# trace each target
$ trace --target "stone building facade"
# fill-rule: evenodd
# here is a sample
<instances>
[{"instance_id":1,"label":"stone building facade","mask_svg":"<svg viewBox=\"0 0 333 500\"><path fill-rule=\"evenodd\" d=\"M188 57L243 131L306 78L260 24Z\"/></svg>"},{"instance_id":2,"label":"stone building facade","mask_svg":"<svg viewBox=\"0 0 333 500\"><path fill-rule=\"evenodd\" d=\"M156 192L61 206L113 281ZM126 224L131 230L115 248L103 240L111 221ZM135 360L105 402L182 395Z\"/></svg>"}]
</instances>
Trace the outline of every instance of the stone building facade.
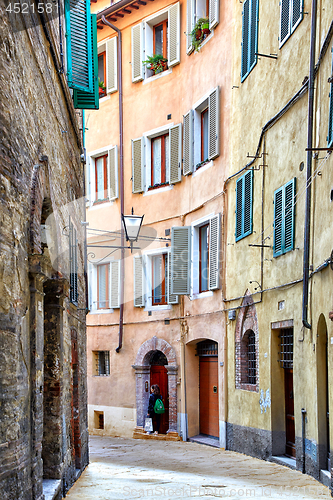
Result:
<instances>
[{"instance_id":1,"label":"stone building facade","mask_svg":"<svg viewBox=\"0 0 333 500\"><path fill-rule=\"evenodd\" d=\"M86 402L86 370L84 244L81 222L84 218L82 199L83 192L82 137L67 81L61 67L58 19L49 20L32 12L15 14L5 10L8 3L1 2L0 64L1 70L0 103L1 150L0 157L0 248L0 492L5 500L41 500L45 498L62 498L88 462L88 444Z\"/></svg>"}]
</instances>

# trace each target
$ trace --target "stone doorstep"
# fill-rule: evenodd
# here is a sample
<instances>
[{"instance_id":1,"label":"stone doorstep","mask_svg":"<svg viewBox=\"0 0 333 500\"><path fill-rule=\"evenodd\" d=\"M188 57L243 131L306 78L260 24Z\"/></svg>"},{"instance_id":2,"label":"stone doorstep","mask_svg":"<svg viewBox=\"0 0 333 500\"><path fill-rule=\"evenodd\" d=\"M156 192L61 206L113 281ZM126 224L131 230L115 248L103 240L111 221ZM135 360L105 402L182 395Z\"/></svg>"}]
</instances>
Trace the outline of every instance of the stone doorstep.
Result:
<instances>
[{"instance_id":1,"label":"stone doorstep","mask_svg":"<svg viewBox=\"0 0 333 500\"><path fill-rule=\"evenodd\" d=\"M285 456L271 456L269 459L269 461L288 467L291 469L296 470L296 459Z\"/></svg>"},{"instance_id":2,"label":"stone doorstep","mask_svg":"<svg viewBox=\"0 0 333 500\"><path fill-rule=\"evenodd\" d=\"M166 434L160 434L156 435L152 434L147 434L141 427L135 429L133 433L133 438L136 439L145 439L171 441L182 441L182 439L178 434L177 432L170 432Z\"/></svg>"},{"instance_id":3,"label":"stone doorstep","mask_svg":"<svg viewBox=\"0 0 333 500\"><path fill-rule=\"evenodd\" d=\"M320 470L320 482L324 484L326 486L330 488L331 486L331 475L330 471L321 469L323 470Z\"/></svg>"},{"instance_id":4,"label":"stone doorstep","mask_svg":"<svg viewBox=\"0 0 333 500\"><path fill-rule=\"evenodd\" d=\"M43 482L43 492L45 500L53 500L57 498L61 490L61 486L62 480L44 479Z\"/></svg>"}]
</instances>

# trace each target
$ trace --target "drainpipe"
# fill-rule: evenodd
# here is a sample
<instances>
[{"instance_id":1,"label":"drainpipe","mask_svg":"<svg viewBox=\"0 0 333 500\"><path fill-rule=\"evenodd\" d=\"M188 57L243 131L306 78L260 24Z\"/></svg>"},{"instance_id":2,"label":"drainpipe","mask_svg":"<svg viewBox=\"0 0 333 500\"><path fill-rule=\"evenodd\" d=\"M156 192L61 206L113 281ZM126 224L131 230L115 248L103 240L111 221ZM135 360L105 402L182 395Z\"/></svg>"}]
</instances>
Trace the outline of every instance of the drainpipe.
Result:
<instances>
[{"instance_id":1,"label":"drainpipe","mask_svg":"<svg viewBox=\"0 0 333 500\"><path fill-rule=\"evenodd\" d=\"M302 473L305 474L305 427L306 411L303 407L301 410L302 416Z\"/></svg>"},{"instance_id":2,"label":"drainpipe","mask_svg":"<svg viewBox=\"0 0 333 500\"><path fill-rule=\"evenodd\" d=\"M303 293L302 318L303 326L308 329L312 328L308 321L308 306L309 284L309 260L310 238L311 206L311 186L312 164L313 126L314 90L314 76L315 56L316 34L317 12L317 0L312 0L312 7L311 37L310 48L310 59L309 82L308 115L307 164L307 182L306 195L305 216L304 239L303 273Z\"/></svg>"},{"instance_id":3,"label":"drainpipe","mask_svg":"<svg viewBox=\"0 0 333 500\"><path fill-rule=\"evenodd\" d=\"M123 100L122 77L122 38L120 29L115 26L105 19L104 14L101 19L103 23L117 32L118 38L118 55L117 59L118 71L118 81L119 103L119 132L120 154L120 194L121 214L124 214L124 176L123 153ZM123 224L121 220L121 249L120 272L120 302L119 325L119 344L115 351L119 353L122 347L123 339L123 329L124 307L124 277L125 241Z\"/></svg>"}]
</instances>

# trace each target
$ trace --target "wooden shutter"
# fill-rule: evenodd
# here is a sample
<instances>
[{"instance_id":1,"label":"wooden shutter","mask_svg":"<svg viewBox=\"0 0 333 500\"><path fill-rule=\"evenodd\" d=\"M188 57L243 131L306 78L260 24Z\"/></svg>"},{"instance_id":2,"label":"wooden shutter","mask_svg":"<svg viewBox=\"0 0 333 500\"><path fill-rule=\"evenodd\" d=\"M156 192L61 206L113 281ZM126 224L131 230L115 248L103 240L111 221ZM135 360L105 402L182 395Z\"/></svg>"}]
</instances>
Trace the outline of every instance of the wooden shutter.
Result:
<instances>
[{"instance_id":1,"label":"wooden shutter","mask_svg":"<svg viewBox=\"0 0 333 500\"><path fill-rule=\"evenodd\" d=\"M290 6L291 0L280 0L280 4L281 8L280 13L280 42L279 46L281 47L288 37L289 37L290 33Z\"/></svg>"},{"instance_id":2,"label":"wooden shutter","mask_svg":"<svg viewBox=\"0 0 333 500\"><path fill-rule=\"evenodd\" d=\"M284 188L282 187L275 191L274 196L274 235L273 256L276 257L283 253L283 208L284 202L283 198L284 198L283 194Z\"/></svg>"},{"instance_id":3,"label":"wooden shutter","mask_svg":"<svg viewBox=\"0 0 333 500\"><path fill-rule=\"evenodd\" d=\"M181 295L190 295L190 283L191 261L191 227L187 226L182 227L172 227L171 240L171 293Z\"/></svg>"},{"instance_id":4,"label":"wooden shutter","mask_svg":"<svg viewBox=\"0 0 333 500\"><path fill-rule=\"evenodd\" d=\"M209 20L210 26L209 24L210 29L212 29L218 25L219 21L219 0L209 0Z\"/></svg>"},{"instance_id":5,"label":"wooden shutter","mask_svg":"<svg viewBox=\"0 0 333 500\"><path fill-rule=\"evenodd\" d=\"M330 86L330 90L329 115L328 134L327 139L328 147L332 147L333 143L333 83L331 83ZM333 73L333 58L332 60L332 75Z\"/></svg>"},{"instance_id":6,"label":"wooden shutter","mask_svg":"<svg viewBox=\"0 0 333 500\"><path fill-rule=\"evenodd\" d=\"M110 286L111 294L110 307L113 308L119 308L120 306L120 260L110 261L110 276L111 288Z\"/></svg>"},{"instance_id":7,"label":"wooden shutter","mask_svg":"<svg viewBox=\"0 0 333 500\"><path fill-rule=\"evenodd\" d=\"M92 36L91 31L90 4L90 0L65 0L66 37L67 65L67 74L68 86L73 89L81 90L89 93L93 92Z\"/></svg>"},{"instance_id":8,"label":"wooden shutter","mask_svg":"<svg viewBox=\"0 0 333 500\"><path fill-rule=\"evenodd\" d=\"M246 172L241 178L237 180L236 187L236 222L235 239L237 241L251 234L253 230L253 171L252 169Z\"/></svg>"},{"instance_id":9,"label":"wooden shutter","mask_svg":"<svg viewBox=\"0 0 333 500\"><path fill-rule=\"evenodd\" d=\"M106 42L106 81L107 93L112 93L118 91L117 60L117 37L114 37Z\"/></svg>"},{"instance_id":10,"label":"wooden shutter","mask_svg":"<svg viewBox=\"0 0 333 500\"><path fill-rule=\"evenodd\" d=\"M143 158L143 138L132 140L132 193L139 193L143 192L143 163L144 165Z\"/></svg>"},{"instance_id":11,"label":"wooden shutter","mask_svg":"<svg viewBox=\"0 0 333 500\"><path fill-rule=\"evenodd\" d=\"M172 282L171 275L171 253L167 254L167 274L166 272L167 281L166 285L167 291L167 300L168 304L178 304L179 300L178 299L178 295L172 294L171 291L171 286Z\"/></svg>"},{"instance_id":12,"label":"wooden shutter","mask_svg":"<svg viewBox=\"0 0 333 500\"><path fill-rule=\"evenodd\" d=\"M137 256L133 258L134 272L134 307L144 307L144 277L143 260L143 256Z\"/></svg>"},{"instance_id":13,"label":"wooden shutter","mask_svg":"<svg viewBox=\"0 0 333 500\"><path fill-rule=\"evenodd\" d=\"M193 110L191 110L184 116L183 125L183 175L187 175L193 172Z\"/></svg>"},{"instance_id":14,"label":"wooden shutter","mask_svg":"<svg viewBox=\"0 0 333 500\"><path fill-rule=\"evenodd\" d=\"M96 287L94 287L94 267L90 264L89 263L88 274L88 307L91 312L94 308L94 299L96 296L94 297L94 290L96 290Z\"/></svg>"},{"instance_id":15,"label":"wooden shutter","mask_svg":"<svg viewBox=\"0 0 333 500\"><path fill-rule=\"evenodd\" d=\"M192 52L193 52L194 48L192 44L192 38L191 33L194 27L194 9L193 0L187 0L187 23L186 25L187 29L186 36L187 34L186 43L186 49L188 55Z\"/></svg>"},{"instance_id":16,"label":"wooden shutter","mask_svg":"<svg viewBox=\"0 0 333 500\"><path fill-rule=\"evenodd\" d=\"M208 149L209 159L214 159L220 154L219 149L220 138L219 137L219 114L219 86L209 95L208 118L209 125L208 130Z\"/></svg>"},{"instance_id":17,"label":"wooden shutter","mask_svg":"<svg viewBox=\"0 0 333 500\"><path fill-rule=\"evenodd\" d=\"M241 72L241 81L244 80L248 73L248 69L249 39L249 30L250 8L250 0L244 0L243 6L242 21L242 49Z\"/></svg>"},{"instance_id":18,"label":"wooden shutter","mask_svg":"<svg viewBox=\"0 0 333 500\"><path fill-rule=\"evenodd\" d=\"M284 232L284 252L294 249L294 227L295 207L294 202L295 198L296 182L296 178L286 184L284 192L285 204Z\"/></svg>"},{"instance_id":19,"label":"wooden shutter","mask_svg":"<svg viewBox=\"0 0 333 500\"><path fill-rule=\"evenodd\" d=\"M170 174L170 183L173 184L181 181L181 124L179 124L169 128L169 154L170 170L169 168Z\"/></svg>"},{"instance_id":20,"label":"wooden shutter","mask_svg":"<svg viewBox=\"0 0 333 500\"><path fill-rule=\"evenodd\" d=\"M209 228L209 290L214 290L219 288L219 264L220 242L220 213L210 219Z\"/></svg>"},{"instance_id":21,"label":"wooden shutter","mask_svg":"<svg viewBox=\"0 0 333 500\"><path fill-rule=\"evenodd\" d=\"M292 12L291 27L291 31L293 32L303 19L303 0L292 0Z\"/></svg>"},{"instance_id":22,"label":"wooden shutter","mask_svg":"<svg viewBox=\"0 0 333 500\"><path fill-rule=\"evenodd\" d=\"M171 67L175 65L180 63L180 7L178 1L177 3L169 7L168 14L168 66Z\"/></svg>"},{"instance_id":23,"label":"wooden shutter","mask_svg":"<svg viewBox=\"0 0 333 500\"><path fill-rule=\"evenodd\" d=\"M236 185L236 215L235 236L235 240L237 241L243 237L243 182L243 177L242 177L237 180Z\"/></svg>"},{"instance_id":24,"label":"wooden shutter","mask_svg":"<svg viewBox=\"0 0 333 500\"><path fill-rule=\"evenodd\" d=\"M109 199L112 200L118 198L118 155L117 146L113 146L108 152L108 179Z\"/></svg>"},{"instance_id":25,"label":"wooden shutter","mask_svg":"<svg viewBox=\"0 0 333 500\"><path fill-rule=\"evenodd\" d=\"M143 67L143 28L142 23L132 27L132 82L137 82L143 80L144 76Z\"/></svg>"},{"instance_id":26,"label":"wooden shutter","mask_svg":"<svg viewBox=\"0 0 333 500\"><path fill-rule=\"evenodd\" d=\"M99 97L98 74L98 64L97 41L97 27L96 14L91 14L91 24L92 46L93 75L93 89L91 93L86 92L81 90L74 89L73 93L74 109L92 109L99 110Z\"/></svg>"},{"instance_id":27,"label":"wooden shutter","mask_svg":"<svg viewBox=\"0 0 333 500\"><path fill-rule=\"evenodd\" d=\"M249 51L249 66L248 71L250 72L253 68L257 62L257 57L256 53L258 52L258 21L259 17L258 14L259 4L259 0L251 0L250 20L249 33L249 46L250 44Z\"/></svg>"}]
</instances>

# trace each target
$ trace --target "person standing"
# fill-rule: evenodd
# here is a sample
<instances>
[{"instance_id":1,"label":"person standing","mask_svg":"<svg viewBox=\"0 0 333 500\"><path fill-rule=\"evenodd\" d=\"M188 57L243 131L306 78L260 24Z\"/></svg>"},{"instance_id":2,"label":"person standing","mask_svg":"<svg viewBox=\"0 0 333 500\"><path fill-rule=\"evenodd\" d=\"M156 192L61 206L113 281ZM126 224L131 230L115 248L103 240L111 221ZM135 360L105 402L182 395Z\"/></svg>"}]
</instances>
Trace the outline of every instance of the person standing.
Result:
<instances>
[{"instance_id":1,"label":"person standing","mask_svg":"<svg viewBox=\"0 0 333 500\"><path fill-rule=\"evenodd\" d=\"M149 399L148 408L148 412L147 416L151 418L152 417L154 434L156 435L159 433L160 425L161 414L156 413L154 409L157 398L162 400L162 396L160 392L159 386L156 384L151 386L151 393Z\"/></svg>"}]
</instances>

